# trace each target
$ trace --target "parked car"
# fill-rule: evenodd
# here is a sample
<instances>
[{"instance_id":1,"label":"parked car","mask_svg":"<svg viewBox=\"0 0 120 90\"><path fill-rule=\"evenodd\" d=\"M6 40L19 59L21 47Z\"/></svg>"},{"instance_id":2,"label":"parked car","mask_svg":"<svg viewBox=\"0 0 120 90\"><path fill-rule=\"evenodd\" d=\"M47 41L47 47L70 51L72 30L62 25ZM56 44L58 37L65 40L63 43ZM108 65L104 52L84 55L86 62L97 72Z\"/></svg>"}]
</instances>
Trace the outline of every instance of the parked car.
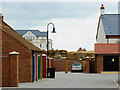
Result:
<instances>
[{"instance_id":1,"label":"parked car","mask_svg":"<svg viewBox=\"0 0 120 90\"><path fill-rule=\"evenodd\" d=\"M83 67L81 63L74 63L72 66L71 72L83 72Z\"/></svg>"}]
</instances>

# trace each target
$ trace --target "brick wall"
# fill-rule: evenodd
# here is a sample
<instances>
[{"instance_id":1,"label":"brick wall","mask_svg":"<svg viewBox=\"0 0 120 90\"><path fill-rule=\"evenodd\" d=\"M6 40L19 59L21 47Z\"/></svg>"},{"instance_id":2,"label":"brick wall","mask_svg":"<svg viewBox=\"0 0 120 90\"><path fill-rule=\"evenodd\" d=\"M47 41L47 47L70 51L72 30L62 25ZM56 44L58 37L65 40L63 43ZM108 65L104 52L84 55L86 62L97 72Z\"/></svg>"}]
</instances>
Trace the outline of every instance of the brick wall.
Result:
<instances>
[{"instance_id":1,"label":"brick wall","mask_svg":"<svg viewBox=\"0 0 120 90\"><path fill-rule=\"evenodd\" d=\"M90 73L90 60L88 59L86 59L86 73Z\"/></svg>"},{"instance_id":2,"label":"brick wall","mask_svg":"<svg viewBox=\"0 0 120 90\"><path fill-rule=\"evenodd\" d=\"M116 43L95 43L95 54L118 54L119 53L120 55L120 44Z\"/></svg>"},{"instance_id":3,"label":"brick wall","mask_svg":"<svg viewBox=\"0 0 120 90\"><path fill-rule=\"evenodd\" d=\"M96 69L96 72L99 73L102 71L103 71L103 55L95 55L95 61L96 67L95 65Z\"/></svg>"},{"instance_id":4,"label":"brick wall","mask_svg":"<svg viewBox=\"0 0 120 90\"><path fill-rule=\"evenodd\" d=\"M2 57L2 75L3 73L2 78L2 85L0 85L0 86L5 87L18 87L19 79L19 72L18 68L19 64L18 62L19 58L18 55L14 54L10 54L12 55Z\"/></svg>"},{"instance_id":5,"label":"brick wall","mask_svg":"<svg viewBox=\"0 0 120 90\"><path fill-rule=\"evenodd\" d=\"M20 83L25 82L32 82L32 50L30 50L15 39L10 36L4 32L2 30L2 55L3 57L7 57L9 56L9 52L14 51L16 51L20 53L19 56L19 81ZM9 76L7 74L9 70L8 65L9 67L7 59L3 58L2 60L3 68L4 66L3 70L4 74L3 72L2 76L7 76L6 77L6 79L3 77L2 80L7 83L10 81L7 81L7 79Z\"/></svg>"},{"instance_id":6,"label":"brick wall","mask_svg":"<svg viewBox=\"0 0 120 90\"><path fill-rule=\"evenodd\" d=\"M56 59L58 60L54 59L53 59L52 63L52 67L55 67L55 71L65 71L65 59Z\"/></svg>"},{"instance_id":7,"label":"brick wall","mask_svg":"<svg viewBox=\"0 0 120 90\"><path fill-rule=\"evenodd\" d=\"M67 60L68 62L68 71L71 71L72 65L73 64L77 62L80 62L83 66L83 71L89 73L96 73L95 69L96 71L95 60L91 59L92 60L88 59L89 60L86 59L84 60L79 61L81 60ZM63 71L65 71L65 59L53 59L52 62L52 67L55 67L56 72Z\"/></svg>"},{"instance_id":8,"label":"brick wall","mask_svg":"<svg viewBox=\"0 0 120 90\"><path fill-rule=\"evenodd\" d=\"M65 59L53 59L52 62L52 67L55 67L55 70L58 71L65 71ZM72 65L73 63L77 62L81 62L82 64L82 61L78 60L68 60L68 71L71 71ZM85 61L84 59L83 61Z\"/></svg>"},{"instance_id":9,"label":"brick wall","mask_svg":"<svg viewBox=\"0 0 120 90\"><path fill-rule=\"evenodd\" d=\"M2 57L2 86L9 86L10 80L9 78L10 76L9 72L10 74L10 67L9 69L10 65L10 57L8 56L4 57L6 56Z\"/></svg>"},{"instance_id":10,"label":"brick wall","mask_svg":"<svg viewBox=\"0 0 120 90\"><path fill-rule=\"evenodd\" d=\"M95 60L90 60L90 73L95 73L96 72L95 69L96 68L95 65Z\"/></svg>"}]
</instances>

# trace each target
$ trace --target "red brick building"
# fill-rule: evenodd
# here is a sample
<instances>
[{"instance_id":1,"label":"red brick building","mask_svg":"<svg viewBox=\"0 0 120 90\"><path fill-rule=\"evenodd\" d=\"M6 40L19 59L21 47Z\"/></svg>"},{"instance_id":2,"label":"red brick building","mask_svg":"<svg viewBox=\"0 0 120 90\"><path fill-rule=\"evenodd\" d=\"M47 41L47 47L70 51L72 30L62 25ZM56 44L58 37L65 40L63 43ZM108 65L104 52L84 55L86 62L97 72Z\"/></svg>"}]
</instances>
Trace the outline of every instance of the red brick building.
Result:
<instances>
[{"instance_id":1,"label":"red brick building","mask_svg":"<svg viewBox=\"0 0 120 90\"><path fill-rule=\"evenodd\" d=\"M119 22L120 18L120 14L104 14L104 9L105 9L103 5L103 3L101 7L100 6L101 16L100 14L98 25L96 39L97 43L95 45L95 56L96 68L96 72L99 73L103 72L104 71L120 71L120 27L119 29L120 24Z\"/></svg>"},{"instance_id":2,"label":"red brick building","mask_svg":"<svg viewBox=\"0 0 120 90\"><path fill-rule=\"evenodd\" d=\"M10 82L10 76L14 81L14 77L11 77L10 74L11 66L10 68L11 62L10 55L9 53L14 51L19 52L18 58L18 62L17 66L16 63L13 63L14 67L18 66L18 70L17 72L19 77L17 78L19 79L17 79L19 83L28 82L32 82L37 81L37 80L42 78L42 64L41 55L43 52L37 47L25 39L20 35L12 28L6 23L3 20L3 18L1 14L0 17L0 21L3 21L0 24L0 31L2 35L2 86L11 86L10 84L11 80ZM15 73L14 71L11 73ZM14 85L12 86L16 86L18 85Z\"/></svg>"}]
</instances>

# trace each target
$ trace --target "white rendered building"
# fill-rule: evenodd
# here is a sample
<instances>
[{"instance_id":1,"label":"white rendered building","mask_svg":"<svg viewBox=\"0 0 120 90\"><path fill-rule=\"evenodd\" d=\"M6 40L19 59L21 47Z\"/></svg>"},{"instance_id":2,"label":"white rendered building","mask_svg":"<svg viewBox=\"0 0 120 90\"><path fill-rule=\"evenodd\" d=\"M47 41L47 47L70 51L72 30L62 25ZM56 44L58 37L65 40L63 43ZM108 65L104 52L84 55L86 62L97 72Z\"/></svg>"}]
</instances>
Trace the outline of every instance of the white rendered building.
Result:
<instances>
[{"instance_id":1,"label":"white rendered building","mask_svg":"<svg viewBox=\"0 0 120 90\"><path fill-rule=\"evenodd\" d=\"M26 39L32 43L36 46L40 48L42 50L47 50L47 32L42 32L38 30L16 30L16 32L17 32ZM52 41L53 40L49 39L49 50L50 50L54 49L52 47Z\"/></svg>"}]
</instances>

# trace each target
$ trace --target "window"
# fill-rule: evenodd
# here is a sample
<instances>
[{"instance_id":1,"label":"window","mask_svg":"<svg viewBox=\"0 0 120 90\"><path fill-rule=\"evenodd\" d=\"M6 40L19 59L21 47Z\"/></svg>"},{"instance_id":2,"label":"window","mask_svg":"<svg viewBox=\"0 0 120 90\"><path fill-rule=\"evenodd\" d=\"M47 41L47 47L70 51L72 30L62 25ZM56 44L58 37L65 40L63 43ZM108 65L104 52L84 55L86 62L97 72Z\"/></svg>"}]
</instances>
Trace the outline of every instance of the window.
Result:
<instances>
[{"instance_id":1,"label":"window","mask_svg":"<svg viewBox=\"0 0 120 90\"><path fill-rule=\"evenodd\" d=\"M36 37L36 39L39 39L39 37Z\"/></svg>"},{"instance_id":2,"label":"window","mask_svg":"<svg viewBox=\"0 0 120 90\"><path fill-rule=\"evenodd\" d=\"M42 39L42 37L39 37L39 39Z\"/></svg>"},{"instance_id":3,"label":"window","mask_svg":"<svg viewBox=\"0 0 120 90\"><path fill-rule=\"evenodd\" d=\"M42 47L41 43L40 46L41 47Z\"/></svg>"},{"instance_id":4,"label":"window","mask_svg":"<svg viewBox=\"0 0 120 90\"><path fill-rule=\"evenodd\" d=\"M32 38L35 39L35 37Z\"/></svg>"},{"instance_id":5,"label":"window","mask_svg":"<svg viewBox=\"0 0 120 90\"><path fill-rule=\"evenodd\" d=\"M26 36L25 39L32 39L32 37L30 37Z\"/></svg>"},{"instance_id":6,"label":"window","mask_svg":"<svg viewBox=\"0 0 120 90\"><path fill-rule=\"evenodd\" d=\"M42 37L42 39L46 39L46 37Z\"/></svg>"},{"instance_id":7,"label":"window","mask_svg":"<svg viewBox=\"0 0 120 90\"><path fill-rule=\"evenodd\" d=\"M25 39L35 39L35 37L27 36L26 35Z\"/></svg>"},{"instance_id":8,"label":"window","mask_svg":"<svg viewBox=\"0 0 120 90\"><path fill-rule=\"evenodd\" d=\"M76 63L74 64L72 65L74 66L81 66L81 63Z\"/></svg>"}]
</instances>

